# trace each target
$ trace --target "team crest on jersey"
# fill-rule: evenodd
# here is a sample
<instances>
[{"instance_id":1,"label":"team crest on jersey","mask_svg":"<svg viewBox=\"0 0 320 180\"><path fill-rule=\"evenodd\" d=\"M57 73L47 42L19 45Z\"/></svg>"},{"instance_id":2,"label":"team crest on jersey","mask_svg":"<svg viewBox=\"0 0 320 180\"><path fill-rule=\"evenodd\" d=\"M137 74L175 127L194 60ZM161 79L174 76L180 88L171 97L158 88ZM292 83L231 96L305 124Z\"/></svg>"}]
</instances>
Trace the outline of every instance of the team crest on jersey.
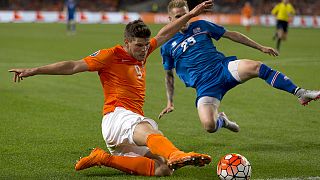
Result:
<instances>
[{"instance_id":1,"label":"team crest on jersey","mask_svg":"<svg viewBox=\"0 0 320 180\"><path fill-rule=\"evenodd\" d=\"M177 44L177 42L175 41L171 44L172 48L176 46Z\"/></svg>"},{"instance_id":2,"label":"team crest on jersey","mask_svg":"<svg viewBox=\"0 0 320 180\"><path fill-rule=\"evenodd\" d=\"M92 57L94 57L99 54L100 50L99 50L95 52L90 55Z\"/></svg>"},{"instance_id":3,"label":"team crest on jersey","mask_svg":"<svg viewBox=\"0 0 320 180\"><path fill-rule=\"evenodd\" d=\"M200 27L196 27L198 28L193 29L193 33L195 34L201 32L201 28Z\"/></svg>"}]
</instances>

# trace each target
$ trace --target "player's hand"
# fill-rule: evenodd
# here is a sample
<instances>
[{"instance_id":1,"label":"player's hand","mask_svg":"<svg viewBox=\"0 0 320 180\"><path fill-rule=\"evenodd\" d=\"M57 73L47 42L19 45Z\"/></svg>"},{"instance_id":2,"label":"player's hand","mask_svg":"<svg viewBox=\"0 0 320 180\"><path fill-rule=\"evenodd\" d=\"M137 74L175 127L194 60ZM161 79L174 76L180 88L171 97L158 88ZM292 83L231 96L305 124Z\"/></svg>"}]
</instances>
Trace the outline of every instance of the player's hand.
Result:
<instances>
[{"instance_id":1,"label":"player's hand","mask_svg":"<svg viewBox=\"0 0 320 180\"><path fill-rule=\"evenodd\" d=\"M199 4L195 7L189 12L192 16L193 17L197 16L203 12L207 11L211 11L211 10L213 6L214 5L213 0L208 0L206 1L205 1Z\"/></svg>"},{"instance_id":2,"label":"player's hand","mask_svg":"<svg viewBox=\"0 0 320 180\"><path fill-rule=\"evenodd\" d=\"M262 52L270 55L271 56L278 56L279 54L280 53L276 50L270 47L263 46L261 49Z\"/></svg>"},{"instance_id":3,"label":"player's hand","mask_svg":"<svg viewBox=\"0 0 320 180\"><path fill-rule=\"evenodd\" d=\"M161 113L159 114L158 119L161 119L162 116L171 112L174 110L174 105L173 104L169 104L168 106L167 104L167 107L163 109Z\"/></svg>"},{"instance_id":4,"label":"player's hand","mask_svg":"<svg viewBox=\"0 0 320 180\"><path fill-rule=\"evenodd\" d=\"M7 71L12 72L14 73L13 80L15 82L21 82L19 81L23 80L23 78L35 75L34 72L34 70L32 69L12 69Z\"/></svg>"}]
</instances>

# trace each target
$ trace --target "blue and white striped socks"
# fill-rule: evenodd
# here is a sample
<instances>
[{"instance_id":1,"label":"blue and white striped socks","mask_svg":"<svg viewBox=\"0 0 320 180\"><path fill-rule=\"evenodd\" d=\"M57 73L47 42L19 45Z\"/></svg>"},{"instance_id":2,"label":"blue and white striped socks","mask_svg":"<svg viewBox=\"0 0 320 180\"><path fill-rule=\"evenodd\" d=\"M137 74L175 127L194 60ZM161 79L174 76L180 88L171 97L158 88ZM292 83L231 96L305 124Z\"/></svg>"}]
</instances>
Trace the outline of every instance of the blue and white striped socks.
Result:
<instances>
[{"instance_id":1,"label":"blue and white striped socks","mask_svg":"<svg viewBox=\"0 0 320 180\"><path fill-rule=\"evenodd\" d=\"M286 76L280 72L272 69L264 64L261 64L261 66L259 72L259 76L260 78L265 80L268 84L275 88L283 90L288 92L292 94L295 94L296 92L297 86Z\"/></svg>"}]
</instances>

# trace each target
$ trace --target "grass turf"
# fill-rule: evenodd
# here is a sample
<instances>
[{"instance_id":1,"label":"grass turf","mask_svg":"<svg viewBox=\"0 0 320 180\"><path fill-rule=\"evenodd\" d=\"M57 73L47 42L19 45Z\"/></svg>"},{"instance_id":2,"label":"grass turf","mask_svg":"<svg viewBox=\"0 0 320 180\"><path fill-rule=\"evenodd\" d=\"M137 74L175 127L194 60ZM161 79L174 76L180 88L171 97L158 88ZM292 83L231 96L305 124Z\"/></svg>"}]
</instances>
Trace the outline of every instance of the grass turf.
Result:
<instances>
[{"instance_id":1,"label":"grass turf","mask_svg":"<svg viewBox=\"0 0 320 180\"><path fill-rule=\"evenodd\" d=\"M84 73L71 76L40 76L27 78L19 84L12 83L12 75L6 71L12 68L39 66L63 60L78 60L99 49L110 47L116 44L122 44L123 25L77 25L77 35L69 36L65 33L65 24L0 24L0 120L1 124L0 153L0 179L147 179L148 177L131 176L110 168L93 168L79 172L74 172L74 162L81 156L87 155L92 147L99 146L106 149L102 138L100 124L103 99L102 89L96 73ZM195 151L209 154L214 158L210 165L202 168L186 167L175 172L173 176L162 179L216 179L216 165L220 157L231 152L239 153L247 157L253 168L252 179L311 177L320 176L319 154L320 144L319 117L320 102L313 102L307 107L302 107L292 95L272 88L258 78L232 89L225 97L220 109L226 112L230 119L237 121L242 130L237 134L222 130L214 134L208 134L201 127L194 104L195 94L193 89L187 89L176 77L175 111L158 121L160 130L180 148L186 151ZM320 29L290 29L288 42L282 43L281 54L278 58L269 57L255 50L224 39L215 44L227 55L237 55L239 59L246 58L259 60L289 76L298 85L312 89L319 89L320 85L319 71L320 67L320 42ZM149 57L147 67L147 95L144 109L146 116L156 119L158 114L166 104L164 77L159 49ZM243 32L260 43L270 46L276 44L272 40L273 28L253 27L251 33L246 33L243 27L232 26L227 29ZM150 25L154 33L162 27L161 25Z\"/></svg>"}]
</instances>

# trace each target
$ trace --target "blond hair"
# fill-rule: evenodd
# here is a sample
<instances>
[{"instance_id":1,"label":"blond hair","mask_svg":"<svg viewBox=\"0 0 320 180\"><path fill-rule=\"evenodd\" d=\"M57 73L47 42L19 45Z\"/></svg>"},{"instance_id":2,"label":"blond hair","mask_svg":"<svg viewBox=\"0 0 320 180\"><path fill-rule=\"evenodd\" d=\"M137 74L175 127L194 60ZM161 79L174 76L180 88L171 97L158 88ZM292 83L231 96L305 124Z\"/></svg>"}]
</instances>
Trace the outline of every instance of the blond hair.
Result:
<instances>
[{"instance_id":1,"label":"blond hair","mask_svg":"<svg viewBox=\"0 0 320 180\"><path fill-rule=\"evenodd\" d=\"M169 13L173 8L180 8L187 7L185 8L189 9L188 6L187 1L185 0L170 0L172 1L168 4L168 8L167 9Z\"/></svg>"}]
</instances>

